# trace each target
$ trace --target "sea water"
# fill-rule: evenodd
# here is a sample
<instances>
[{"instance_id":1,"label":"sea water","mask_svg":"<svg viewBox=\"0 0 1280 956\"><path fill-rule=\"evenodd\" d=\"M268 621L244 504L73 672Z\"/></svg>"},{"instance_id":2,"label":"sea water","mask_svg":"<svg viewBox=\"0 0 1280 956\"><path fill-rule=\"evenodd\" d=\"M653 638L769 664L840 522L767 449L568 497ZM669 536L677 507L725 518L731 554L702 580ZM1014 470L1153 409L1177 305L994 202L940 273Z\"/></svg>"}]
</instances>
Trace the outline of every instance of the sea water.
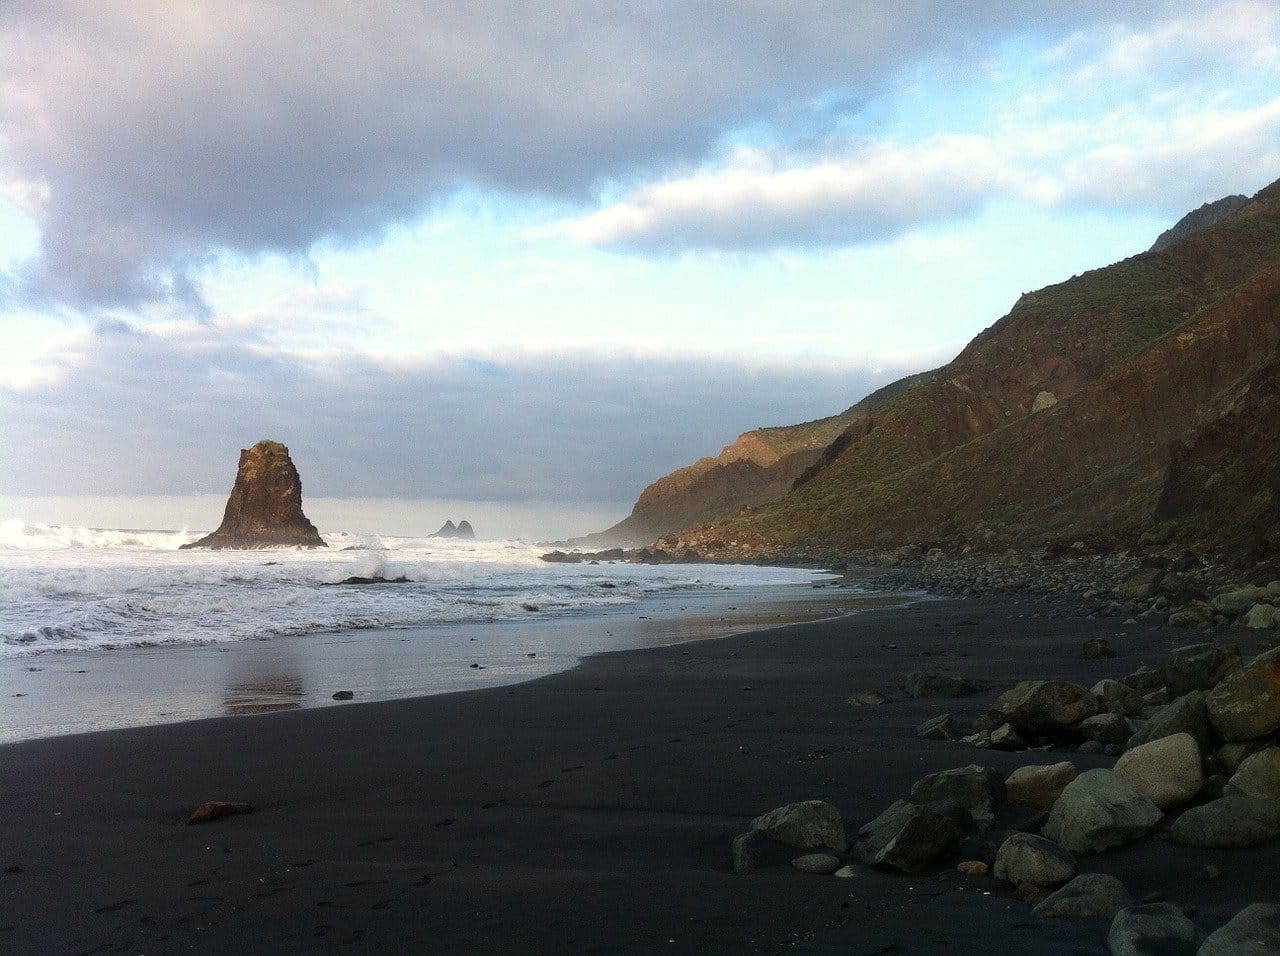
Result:
<instances>
[{"instance_id":1,"label":"sea water","mask_svg":"<svg viewBox=\"0 0 1280 956\"><path fill-rule=\"evenodd\" d=\"M322 534L329 548L244 551L178 550L199 536L189 531L129 531L30 525L16 519L0 523L0 659L52 652L217 644L290 635L369 629L427 627L580 614L635 604L660 593L810 582L820 575L800 569L718 565L554 564L539 560L547 548L523 541L468 541L339 532ZM406 577L408 582L366 585L341 584L350 577Z\"/></svg>"},{"instance_id":2,"label":"sea water","mask_svg":"<svg viewBox=\"0 0 1280 956\"><path fill-rule=\"evenodd\" d=\"M827 617L895 599L848 588L826 589L833 576L801 569L718 565L552 564L539 559L547 548L526 541L467 541L344 532L325 532L326 550L180 551L197 533L52 527L11 520L0 525L0 742L159 723L347 704L334 693L349 690L355 703L506 686L564 671L591 654L671 644ZM342 584L354 576L410 579L405 583Z\"/></svg>"}]
</instances>

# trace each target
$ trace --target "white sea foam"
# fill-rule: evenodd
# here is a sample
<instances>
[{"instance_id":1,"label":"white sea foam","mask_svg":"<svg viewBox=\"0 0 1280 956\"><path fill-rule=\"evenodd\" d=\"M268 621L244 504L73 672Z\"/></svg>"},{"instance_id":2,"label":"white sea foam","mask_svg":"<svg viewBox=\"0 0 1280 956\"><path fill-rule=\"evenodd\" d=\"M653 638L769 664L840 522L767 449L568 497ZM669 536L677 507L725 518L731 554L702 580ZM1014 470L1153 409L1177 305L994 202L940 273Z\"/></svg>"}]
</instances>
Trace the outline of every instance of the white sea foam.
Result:
<instances>
[{"instance_id":1,"label":"white sea foam","mask_svg":"<svg viewBox=\"0 0 1280 956\"><path fill-rule=\"evenodd\" d=\"M543 548L517 541L469 541L327 533L328 550L279 549L247 552L177 550L199 536L189 531L137 531L28 525L17 519L0 523L0 658L45 651L222 642L353 628L398 627L509 619L529 615L574 613L634 602L647 593L677 589L807 581L813 574L792 569L707 565L557 565L539 561ZM335 585L346 577L407 576L411 584Z\"/></svg>"}]
</instances>

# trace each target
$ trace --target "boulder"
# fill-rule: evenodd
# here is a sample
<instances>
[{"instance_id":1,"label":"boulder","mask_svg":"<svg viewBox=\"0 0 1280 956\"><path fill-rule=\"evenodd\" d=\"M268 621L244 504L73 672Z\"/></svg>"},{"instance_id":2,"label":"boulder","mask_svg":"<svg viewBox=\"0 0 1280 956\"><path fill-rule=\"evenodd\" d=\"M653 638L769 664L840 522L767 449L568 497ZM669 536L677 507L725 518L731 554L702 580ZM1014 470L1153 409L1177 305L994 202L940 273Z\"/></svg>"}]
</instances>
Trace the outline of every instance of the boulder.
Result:
<instances>
[{"instance_id":1,"label":"boulder","mask_svg":"<svg viewBox=\"0 0 1280 956\"><path fill-rule=\"evenodd\" d=\"M1087 718L1078 725L1077 730L1080 736L1087 740L1095 740L1104 744L1114 744L1122 746L1127 743L1133 734L1133 729L1126 718L1118 714L1104 713Z\"/></svg>"},{"instance_id":2,"label":"boulder","mask_svg":"<svg viewBox=\"0 0 1280 956\"><path fill-rule=\"evenodd\" d=\"M1251 740L1270 735L1280 728L1280 647L1259 655L1224 679L1210 691L1206 699L1209 717L1214 727L1225 741Z\"/></svg>"},{"instance_id":3,"label":"boulder","mask_svg":"<svg viewBox=\"0 0 1280 956\"><path fill-rule=\"evenodd\" d=\"M1230 673L1239 667L1241 662L1241 653L1238 647L1210 642L1184 646L1174 649L1163 666L1163 670L1171 698L1181 697L1190 692L1210 690Z\"/></svg>"},{"instance_id":4,"label":"boulder","mask_svg":"<svg viewBox=\"0 0 1280 956\"><path fill-rule=\"evenodd\" d=\"M187 825L196 825L215 821L233 815L248 814L252 812L252 808L248 803L229 801L209 801L202 804L194 810L187 820Z\"/></svg>"},{"instance_id":5,"label":"boulder","mask_svg":"<svg viewBox=\"0 0 1280 956\"><path fill-rule=\"evenodd\" d=\"M1111 956L1194 956L1200 941L1200 934L1196 927L1178 907L1166 902L1158 902L1127 907L1115 915L1106 939Z\"/></svg>"},{"instance_id":6,"label":"boulder","mask_svg":"<svg viewBox=\"0 0 1280 956\"><path fill-rule=\"evenodd\" d=\"M977 693L979 688L967 680L933 672L912 672L905 677L904 684L909 696L919 699L934 699L963 697Z\"/></svg>"},{"instance_id":7,"label":"boulder","mask_svg":"<svg viewBox=\"0 0 1280 956\"><path fill-rule=\"evenodd\" d=\"M1183 628L1194 628L1206 623L1211 619L1212 614L1207 605L1192 604L1180 608L1169 614L1168 623L1172 626Z\"/></svg>"},{"instance_id":8,"label":"boulder","mask_svg":"<svg viewBox=\"0 0 1280 956\"><path fill-rule=\"evenodd\" d=\"M1185 811L1170 828L1170 836L1176 842L1184 845L1208 848L1246 847L1268 842L1280 836L1280 807L1267 800L1237 792L1228 791L1220 798Z\"/></svg>"},{"instance_id":9,"label":"boulder","mask_svg":"<svg viewBox=\"0 0 1280 956\"><path fill-rule=\"evenodd\" d=\"M783 844L799 849L829 848L838 852L845 852L847 846L844 825L839 811L829 803L819 800L807 800L777 808L754 819L751 828Z\"/></svg>"},{"instance_id":10,"label":"boulder","mask_svg":"<svg viewBox=\"0 0 1280 956\"><path fill-rule=\"evenodd\" d=\"M934 773L922 778L913 785L910 796L911 801L918 804L938 803L954 805L962 810L977 828L986 830L993 821L993 807L1006 799L1004 781L992 770L974 764L963 767Z\"/></svg>"},{"instance_id":11,"label":"boulder","mask_svg":"<svg viewBox=\"0 0 1280 956\"><path fill-rule=\"evenodd\" d=\"M1214 611L1225 616L1234 618L1245 614L1255 605L1259 603L1267 603L1272 599L1267 587L1246 587L1221 593L1212 598L1211 606Z\"/></svg>"},{"instance_id":12,"label":"boulder","mask_svg":"<svg viewBox=\"0 0 1280 956\"><path fill-rule=\"evenodd\" d=\"M1280 805L1280 748L1273 746L1259 751L1243 760L1226 785L1228 790L1268 800L1274 804Z\"/></svg>"},{"instance_id":13,"label":"boulder","mask_svg":"<svg viewBox=\"0 0 1280 956\"><path fill-rule=\"evenodd\" d=\"M1007 800L1011 803L1028 804L1046 809L1051 808L1067 785L1078 776L1078 771L1072 763L1066 761L1050 765L1020 767L1013 771L1005 782Z\"/></svg>"},{"instance_id":14,"label":"boulder","mask_svg":"<svg viewBox=\"0 0 1280 956\"><path fill-rule=\"evenodd\" d=\"M1105 679L1100 681L1091 688L1090 692L1099 702L1103 710L1109 713L1131 716L1138 713L1142 705L1142 694L1125 684L1113 679Z\"/></svg>"},{"instance_id":15,"label":"boulder","mask_svg":"<svg viewBox=\"0 0 1280 956\"><path fill-rule=\"evenodd\" d=\"M919 739L939 741L956 741L960 735L960 728L957 721L951 715L941 715L923 721L916 729L916 735Z\"/></svg>"},{"instance_id":16,"label":"boulder","mask_svg":"<svg viewBox=\"0 0 1280 956\"><path fill-rule=\"evenodd\" d=\"M1257 604L1239 620L1242 626L1249 629L1271 629L1277 626L1277 622L1280 621L1280 611L1268 604Z\"/></svg>"},{"instance_id":17,"label":"boulder","mask_svg":"<svg viewBox=\"0 0 1280 956\"><path fill-rule=\"evenodd\" d=\"M240 452L236 477L218 530L182 548L251 549L286 546L327 547L316 528L303 514L301 480L285 445L275 441L263 440Z\"/></svg>"},{"instance_id":18,"label":"boulder","mask_svg":"<svg viewBox=\"0 0 1280 956\"><path fill-rule=\"evenodd\" d=\"M1165 683L1165 678L1162 672L1143 665L1129 675L1123 678L1121 682L1137 691L1144 693L1162 687Z\"/></svg>"},{"instance_id":19,"label":"boulder","mask_svg":"<svg viewBox=\"0 0 1280 956\"><path fill-rule=\"evenodd\" d=\"M1207 708L1204 692L1198 691L1183 696L1156 710L1148 721L1137 729L1127 744L1131 749L1149 742L1178 733L1186 733L1192 736L1201 747L1202 752L1210 751L1214 744L1214 735Z\"/></svg>"},{"instance_id":20,"label":"boulder","mask_svg":"<svg viewBox=\"0 0 1280 956\"><path fill-rule=\"evenodd\" d=\"M959 863L956 868L958 872L965 876L976 877L982 877L988 874L989 868L986 862L978 860L967 860Z\"/></svg>"},{"instance_id":21,"label":"boulder","mask_svg":"<svg viewBox=\"0 0 1280 956\"><path fill-rule=\"evenodd\" d=\"M991 731L987 746L991 749L1006 751L1019 751L1027 748L1027 744L1017 732L1010 723L1005 723Z\"/></svg>"},{"instance_id":22,"label":"boulder","mask_svg":"<svg viewBox=\"0 0 1280 956\"><path fill-rule=\"evenodd\" d=\"M1059 680L1028 680L1018 684L998 697L992 709L993 716L999 721L1009 722L1020 734L1042 734L1057 735L1070 731L1083 720L1099 712L1100 705L1087 690L1079 685Z\"/></svg>"},{"instance_id":23,"label":"boulder","mask_svg":"<svg viewBox=\"0 0 1280 956\"><path fill-rule=\"evenodd\" d=\"M760 832L752 830L738 836L733 840L731 850L731 868L734 873L743 874L750 873L763 866L786 864L791 858L792 854L789 849L776 841L770 839Z\"/></svg>"},{"instance_id":24,"label":"boulder","mask_svg":"<svg viewBox=\"0 0 1280 956\"><path fill-rule=\"evenodd\" d=\"M1132 577L1113 588L1113 595L1119 600L1138 601L1148 599L1154 595L1164 574L1163 570L1152 568L1141 571Z\"/></svg>"},{"instance_id":25,"label":"boulder","mask_svg":"<svg viewBox=\"0 0 1280 956\"><path fill-rule=\"evenodd\" d=\"M1268 746L1268 741L1244 741L1224 744L1216 750L1215 755L1220 765L1229 773L1234 773L1245 759Z\"/></svg>"},{"instance_id":26,"label":"boulder","mask_svg":"<svg viewBox=\"0 0 1280 956\"><path fill-rule=\"evenodd\" d=\"M1141 838L1161 820L1163 814L1156 805L1136 792L1130 784L1109 770L1098 768L1083 773L1068 785L1053 807L1043 833L1075 854L1095 854Z\"/></svg>"},{"instance_id":27,"label":"boulder","mask_svg":"<svg viewBox=\"0 0 1280 956\"><path fill-rule=\"evenodd\" d=\"M1088 660L1093 660L1114 658L1119 656L1111 644L1106 638L1095 638L1084 641L1082 649L1083 657Z\"/></svg>"},{"instance_id":28,"label":"boulder","mask_svg":"<svg viewBox=\"0 0 1280 956\"><path fill-rule=\"evenodd\" d=\"M963 842L964 834L951 813L937 804L918 804L905 801L898 801L859 830L857 836L858 849L862 859L869 865L909 872L919 871L956 852Z\"/></svg>"},{"instance_id":29,"label":"boulder","mask_svg":"<svg viewBox=\"0 0 1280 956\"><path fill-rule=\"evenodd\" d=\"M1113 875L1100 873L1081 874L1034 907L1033 915L1042 918L1112 919L1118 911L1132 904L1132 898L1122 883Z\"/></svg>"},{"instance_id":30,"label":"boulder","mask_svg":"<svg viewBox=\"0 0 1280 956\"><path fill-rule=\"evenodd\" d=\"M872 706L879 706L890 702L890 698L886 695L876 690L865 690L857 693L848 698L846 702L853 706L865 707Z\"/></svg>"},{"instance_id":31,"label":"boulder","mask_svg":"<svg viewBox=\"0 0 1280 956\"><path fill-rule=\"evenodd\" d=\"M1002 843L997 852L994 871L996 877L1016 885L1029 884L1046 887L1059 885L1073 878L1077 872L1076 861L1063 847L1043 837L1027 833L1013 833Z\"/></svg>"},{"instance_id":32,"label":"boulder","mask_svg":"<svg viewBox=\"0 0 1280 956\"><path fill-rule=\"evenodd\" d=\"M1247 906L1228 922L1207 937L1201 946L1197 956L1280 956L1280 905L1260 902Z\"/></svg>"},{"instance_id":33,"label":"boulder","mask_svg":"<svg viewBox=\"0 0 1280 956\"><path fill-rule=\"evenodd\" d=\"M1179 733L1154 740L1129 750L1118 759L1113 772L1127 782L1140 794L1162 809L1189 801L1199 793L1203 785L1202 756L1199 745L1190 734Z\"/></svg>"},{"instance_id":34,"label":"boulder","mask_svg":"<svg viewBox=\"0 0 1280 956\"><path fill-rule=\"evenodd\" d=\"M791 860L792 867L802 872L820 875L832 875L843 865L839 857L829 853L812 853L800 856Z\"/></svg>"}]
</instances>

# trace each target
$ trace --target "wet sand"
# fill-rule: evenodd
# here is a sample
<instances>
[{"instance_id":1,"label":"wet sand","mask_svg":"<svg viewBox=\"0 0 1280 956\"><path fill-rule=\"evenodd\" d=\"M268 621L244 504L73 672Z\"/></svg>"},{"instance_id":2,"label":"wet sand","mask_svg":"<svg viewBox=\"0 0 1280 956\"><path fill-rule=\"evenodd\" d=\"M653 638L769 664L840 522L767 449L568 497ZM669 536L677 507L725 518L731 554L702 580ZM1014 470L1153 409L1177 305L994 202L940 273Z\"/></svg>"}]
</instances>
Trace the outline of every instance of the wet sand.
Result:
<instances>
[{"instance_id":1,"label":"wet sand","mask_svg":"<svg viewBox=\"0 0 1280 956\"><path fill-rule=\"evenodd\" d=\"M1008 754L913 739L916 723L944 710L969 719L1017 678L1059 675L1090 683L1155 662L1170 646L1204 638L1165 627L1051 616L1038 599L934 601L691 644L594 656L573 669L514 686L416 699L208 720L0 746L0 949L9 952L222 952L835 953L1104 953L1104 923L1035 920L1004 884L945 869L911 877L858 867L854 880L809 876L781 867L735 876L728 869L729 842L758 813L793 800L819 796L839 806L852 830L881 811L924 773L979 761L1004 773L1019 765L1073 759L1082 769L1111 761L1069 753ZM1272 899L1280 848L1203 852L1151 840L1082 862L1082 871L1114 872L1138 898L1155 891L1194 906L1202 928L1212 929L1249 901ZM933 666L983 683L984 693L959 701L904 701L899 684L907 671ZM256 812L196 827L182 825L191 808L208 799L248 800ZM1120 658L1085 662L1080 641L1097 635L1112 638ZM847 695L876 687L895 699L881 707L851 708ZM1026 815L1008 808L971 853ZM1208 862L1224 871L1214 883L1196 879Z\"/></svg>"}]
</instances>

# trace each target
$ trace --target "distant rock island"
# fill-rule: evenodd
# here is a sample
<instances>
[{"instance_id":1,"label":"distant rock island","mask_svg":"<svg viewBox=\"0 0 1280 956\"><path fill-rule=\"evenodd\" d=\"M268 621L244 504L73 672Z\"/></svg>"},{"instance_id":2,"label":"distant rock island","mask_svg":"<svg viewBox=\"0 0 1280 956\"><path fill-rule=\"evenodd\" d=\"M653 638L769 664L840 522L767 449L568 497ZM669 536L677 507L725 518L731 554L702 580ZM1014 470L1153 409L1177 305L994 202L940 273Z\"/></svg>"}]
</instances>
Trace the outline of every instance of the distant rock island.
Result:
<instances>
[{"instance_id":1,"label":"distant rock island","mask_svg":"<svg viewBox=\"0 0 1280 956\"><path fill-rule=\"evenodd\" d=\"M226 506L222 523L216 531L182 548L249 549L283 546L327 547L315 528L302 511L301 479L285 445L275 441L264 440L241 452L234 485Z\"/></svg>"},{"instance_id":2,"label":"distant rock island","mask_svg":"<svg viewBox=\"0 0 1280 956\"><path fill-rule=\"evenodd\" d=\"M469 521L463 520L456 525L451 520L447 520L443 526L435 533L428 536L432 538L447 538L475 540L475 532Z\"/></svg>"}]
</instances>

